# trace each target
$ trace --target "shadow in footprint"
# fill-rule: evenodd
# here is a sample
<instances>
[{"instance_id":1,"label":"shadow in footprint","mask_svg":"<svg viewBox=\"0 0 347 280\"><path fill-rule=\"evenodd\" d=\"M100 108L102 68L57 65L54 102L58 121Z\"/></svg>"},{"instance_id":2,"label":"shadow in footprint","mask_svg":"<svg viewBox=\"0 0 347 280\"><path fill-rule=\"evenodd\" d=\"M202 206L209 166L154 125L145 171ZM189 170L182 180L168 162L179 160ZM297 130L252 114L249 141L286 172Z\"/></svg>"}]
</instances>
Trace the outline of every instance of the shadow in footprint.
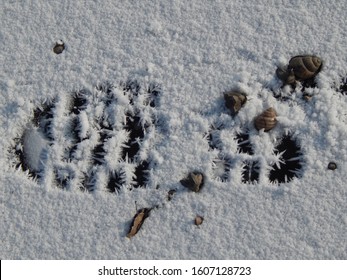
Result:
<instances>
[{"instance_id":1,"label":"shadow in footprint","mask_svg":"<svg viewBox=\"0 0 347 280\"><path fill-rule=\"evenodd\" d=\"M136 178L136 182L134 185L135 189L137 187L145 187L146 184L148 179L149 167L149 163L148 161L144 161L142 162L136 166L135 171Z\"/></svg>"},{"instance_id":2,"label":"shadow in footprint","mask_svg":"<svg viewBox=\"0 0 347 280\"><path fill-rule=\"evenodd\" d=\"M339 92L344 95L347 95L347 77L346 77L342 79L339 89Z\"/></svg>"},{"instance_id":3,"label":"shadow in footprint","mask_svg":"<svg viewBox=\"0 0 347 280\"><path fill-rule=\"evenodd\" d=\"M225 127L221 124L215 125L216 124L212 125L211 126L208 132L209 133L206 133L204 137L208 142L208 144L211 150L212 150L216 149L221 150L220 146L222 145L220 138L220 131Z\"/></svg>"},{"instance_id":4,"label":"shadow in footprint","mask_svg":"<svg viewBox=\"0 0 347 280\"><path fill-rule=\"evenodd\" d=\"M55 106L54 100L52 103L46 104L45 104L41 107L35 109L34 112L33 122L35 126L39 128L39 130L51 141L55 140L52 131L52 124L54 115L53 111Z\"/></svg>"},{"instance_id":5,"label":"shadow in footprint","mask_svg":"<svg viewBox=\"0 0 347 280\"><path fill-rule=\"evenodd\" d=\"M88 102L87 97L87 91L85 90L79 90L81 91L74 92L72 97L71 112L72 113L77 115L83 110L86 108Z\"/></svg>"},{"instance_id":6,"label":"shadow in footprint","mask_svg":"<svg viewBox=\"0 0 347 280\"><path fill-rule=\"evenodd\" d=\"M245 183L257 183L259 180L259 163L256 161L244 161L243 163L244 165L242 173L242 182Z\"/></svg>"},{"instance_id":7,"label":"shadow in footprint","mask_svg":"<svg viewBox=\"0 0 347 280\"><path fill-rule=\"evenodd\" d=\"M127 156L129 159L134 159L137 153L139 152L140 148L140 142L144 137L145 132L141 125L140 121L140 117L136 116L132 116L128 113L126 117L126 124L124 128L128 131L129 131L129 138L127 142L125 143L126 147L123 150L123 158L124 160Z\"/></svg>"},{"instance_id":8,"label":"shadow in footprint","mask_svg":"<svg viewBox=\"0 0 347 280\"><path fill-rule=\"evenodd\" d=\"M296 142L292 139L290 135L282 137L280 144L275 148L275 154L280 155L280 162L272 166L272 170L270 171L269 178L271 182L283 183L291 181L295 177L300 177L300 171L302 167L302 157L300 149Z\"/></svg>"},{"instance_id":9,"label":"shadow in footprint","mask_svg":"<svg viewBox=\"0 0 347 280\"><path fill-rule=\"evenodd\" d=\"M100 165L104 164L104 158L106 154L106 152L104 148L104 145L107 140L109 137L109 136L105 131L101 131L99 134L100 138L99 139L99 144L97 144L94 148L92 152L92 156L94 165Z\"/></svg>"},{"instance_id":10,"label":"shadow in footprint","mask_svg":"<svg viewBox=\"0 0 347 280\"><path fill-rule=\"evenodd\" d=\"M121 187L124 183L124 182L121 175L119 173L115 172L109 176L109 180L107 186L107 190L112 193L118 193L120 191Z\"/></svg>"},{"instance_id":11,"label":"shadow in footprint","mask_svg":"<svg viewBox=\"0 0 347 280\"><path fill-rule=\"evenodd\" d=\"M253 155L254 152L253 151L252 146L249 139L249 134L247 133L240 133L236 135L237 142L238 146L238 152L241 153L245 153L251 155Z\"/></svg>"},{"instance_id":12,"label":"shadow in footprint","mask_svg":"<svg viewBox=\"0 0 347 280\"><path fill-rule=\"evenodd\" d=\"M14 150L14 154L16 159L16 163L15 165L16 169L20 168L22 171L27 172L28 172L30 178L37 179L40 177L38 173L33 170L29 169L29 167L26 162L23 149L23 140L22 138L18 138L14 140L16 144L15 145Z\"/></svg>"},{"instance_id":13,"label":"shadow in footprint","mask_svg":"<svg viewBox=\"0 0 347 280\"><path fill-rule=\"evenodd\" d=\"M259 181L259 163L256 161L250 160L246 160L244 161L243 161L242 182L245 183L255 183ZM243 132L245 133L240 133L236 135L236 139L238 147L238 153L248 154L249 155L253 155L254 153L251 143L249 139L249 133L247 132Z\"/></svg>"},{"instance_id":14,"label":"shadow in footprint","mask_svg":"<svg viewBox=\"0 0 347 280\"><path fill-rule=\"evenodd\" d=\"M73 177L74 177L72 171L64 168L55 168L54 173L57 186L63 189L69 189L70 187L70 182Z\"/></svg>"}]
</instances>

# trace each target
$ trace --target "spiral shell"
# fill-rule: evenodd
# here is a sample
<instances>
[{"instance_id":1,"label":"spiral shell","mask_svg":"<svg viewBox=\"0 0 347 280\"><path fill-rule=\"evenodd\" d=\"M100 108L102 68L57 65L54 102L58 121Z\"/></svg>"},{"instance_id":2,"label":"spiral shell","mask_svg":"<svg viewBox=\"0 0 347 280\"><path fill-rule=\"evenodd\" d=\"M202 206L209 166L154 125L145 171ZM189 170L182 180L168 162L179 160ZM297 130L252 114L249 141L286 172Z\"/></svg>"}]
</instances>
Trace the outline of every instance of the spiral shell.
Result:
<instances>
[{"instance_id":1,"label":"spiral shell","mask_svg":"<svg viewBox=\"0 0 347 280\"><path fill-rule=\"evenodd\" d=\"M302 56L296 56L290 59L288 67L288 71L293 70L296 80L306 80L312 78L316 75L317 75L320 70L322 66L322 61L319 57L315 56L308 55L304 55Z\"/></svg>"},{"instance_id":2,"label":"spiral shell","mask_svg":"<svg viewBox=\"0 0 347 280\"><path fill-rule=\"evenodd\" d=\"M247 101L247 97L245 93L235 91L225 92L224 95L225 103L226 107L230 109L232 115L235 116L237 113L246 102Z\"/></svg>"},{"instance_id":3,"label":"spiral shell","mask_svg":"<svg viewBox=\"0 0 347 280\"><path fill-rule=\"evenodd\" d=\"M276 111L271 107L270 107L254 119L254 124L257 130L265 129L263 130L267 132L273 128L274 128L277 123L276 117L277 115Z\"/></svg>"}]
</instances>

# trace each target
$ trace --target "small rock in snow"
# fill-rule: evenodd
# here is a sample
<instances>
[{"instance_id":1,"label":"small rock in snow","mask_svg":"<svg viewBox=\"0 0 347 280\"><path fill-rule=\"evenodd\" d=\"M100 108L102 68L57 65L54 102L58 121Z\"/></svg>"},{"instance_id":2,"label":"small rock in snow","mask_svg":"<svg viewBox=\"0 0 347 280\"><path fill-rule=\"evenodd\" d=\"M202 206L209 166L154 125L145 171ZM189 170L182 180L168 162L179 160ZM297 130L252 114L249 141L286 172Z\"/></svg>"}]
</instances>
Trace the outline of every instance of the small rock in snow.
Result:
<instances>
[{"instance_id":1,"label":"small rock in snow","mask_svg":"<svg viewBox=\"0 0 347 280\"><path fill-rule=\"evenodd\" d=\"M57 54L59 54L63 52L65 48L64 42L60 40L59 39L56 43L56 44L53 49L53 52Z\"/></svg>"},{"instance_id":2,"label":"small rock in snow","mask_svg":"<svg viewBox=\"0 0 347 280\"><path fill-rule=\"evenodd\" d=\"M180 181L181 184L185 187L195 192L199 192L203 184L204 178L203 174L199 172L190 172L188 176Z\"/></svg>"},{"instance_id":3,"label":"small rock in snow","mask_svg":"<svg viewBox=\"0 0 347 280\"><path fill-rule=\"evenodd\" d=\"M337 169L337 164L334 162L329 162L328 167L329 170L333 170Z\"/></svg>"},{"instance_id":4,"label":"small rock in snow","mask_svg":"<svg viewBox=\"0 0 347 280\"><path fill-rule=\"evenodd\" d=\"M204 218L201 216L197 215L195 218L195 225L199 226L200 225L203 223Z\"/></svg>"}]
</instances>

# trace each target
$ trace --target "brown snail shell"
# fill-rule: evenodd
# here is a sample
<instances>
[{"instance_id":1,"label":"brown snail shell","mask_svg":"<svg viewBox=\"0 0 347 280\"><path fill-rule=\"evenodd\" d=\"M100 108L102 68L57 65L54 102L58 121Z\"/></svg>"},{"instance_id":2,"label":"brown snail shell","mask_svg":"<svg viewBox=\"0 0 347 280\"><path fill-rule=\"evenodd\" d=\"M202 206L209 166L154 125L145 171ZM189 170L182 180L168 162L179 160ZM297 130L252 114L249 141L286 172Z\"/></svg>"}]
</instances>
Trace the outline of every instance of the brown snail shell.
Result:
<instances>
[{"instance_id":1,"label":"brown snail shell","mask_svg":"<svg viewBox=\"0 0 347 280\"><path fill-rule=\"evenodd\" d=\"M307 55L303 55L305 56L296 56L290 59L288 67L288 71L292 69L296 78L296 80L306 80L312 78L317 75L320 70L322 66L322 61L319 57L315 56Z\"/></svg>"},{"instance_id":2,"label":"brown snail shell","mask_svg":"<svg viewBox=\"0 0 347 280\"><path fill-rule=\"evenodd\" d=\"M276 75L286 84L293 84L297 81L303 81L314 78L318 74L322 67L322 61L319 57L312 55L300 55L291 58L287 67L283 68L279 67L276 71Z\"/></svg>"},{"instance_id":3,"label":"brown snail shell","mask_svg":"<svg viewBox=\"0 0 347 280\"><path fill-rule=\"evenodd\" d=\"M53 49L53 52L57 54L59 54L63 52L65 48L65 47L64 43L60 40L58 41L57 41Z\"/></svg>"},{"instance_id":4,"label":"brown snail shell","mask_svg":"<svg viewBox=\"0 0 347 280\"><path fill-rule=\"evenodd\" d=\"M254 119L254 124L257 130L265 129L263 130L267 132L273 128L274 128L277 123L276 117L277 115L276 111L271 107L270 107Z\"/></svg>"},{"instance_id":5,"label":"brown snail shell","mask_svg":"<svg viewBox=\"0 0 347 280\"><path fill-rule=\"evenodd\" d=\"M230 109L231 113L233 116L237 114L237 113L246 102L247 101L247 97L245 93L235 91L225 92L224 95L225 103L226 107Z\"/></svg>"},{"instance_id":6,"label":"brown snail shell","mask_svg":"<svg viewBox=\"0 0 347 280\"><path fill-rule=\"evenodd\" d=\"M199 192L202 186L204 181L204 177L202 173L198 172L190 172L187 177L179 181L185 187L195 192Z\"/></svg>"}]
</instances>

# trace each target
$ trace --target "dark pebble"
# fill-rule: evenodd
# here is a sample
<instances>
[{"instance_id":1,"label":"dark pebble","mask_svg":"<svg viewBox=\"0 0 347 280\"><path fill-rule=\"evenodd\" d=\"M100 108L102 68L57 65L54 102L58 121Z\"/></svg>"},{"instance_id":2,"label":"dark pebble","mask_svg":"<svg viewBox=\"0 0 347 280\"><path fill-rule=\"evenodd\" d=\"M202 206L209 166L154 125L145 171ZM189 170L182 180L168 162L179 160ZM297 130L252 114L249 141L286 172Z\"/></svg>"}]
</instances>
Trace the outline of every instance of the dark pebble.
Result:
<instances>
[{"instance_id":1,"label":"dark pebble","mask_svg":"<svg viewBox=\"0 0 347 280\"><path fill-rule=\"evenodd\" d=\"M328 165L328 169L330 170L334 170L337 169L337 164L333 162L330 162Z\"/></svg>"}]
</instances>

